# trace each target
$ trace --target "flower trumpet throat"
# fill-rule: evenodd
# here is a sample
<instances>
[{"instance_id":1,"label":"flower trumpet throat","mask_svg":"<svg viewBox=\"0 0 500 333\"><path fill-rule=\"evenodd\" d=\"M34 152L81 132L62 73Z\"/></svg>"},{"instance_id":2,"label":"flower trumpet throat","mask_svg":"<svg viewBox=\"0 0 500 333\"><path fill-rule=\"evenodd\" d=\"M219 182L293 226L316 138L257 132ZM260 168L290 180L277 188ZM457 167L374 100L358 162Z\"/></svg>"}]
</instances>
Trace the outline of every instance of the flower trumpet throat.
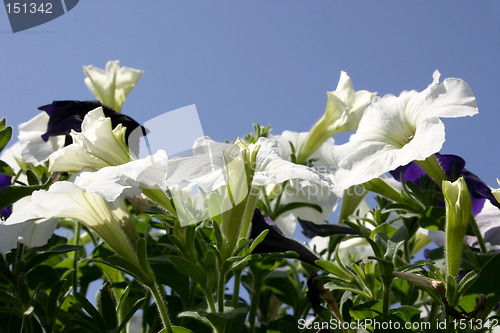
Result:
<instances>
[{"instance_id":1,"label":"flower trumpet throat","mask_svg":"<svg viewBox=\"0 0 500 333\"><path fill-rule=\"evenodd\" d=\"M446 222L445 229L446 239L445 248L446 262L448 275L456 279L458 277L464 239L467 228L471 215L472 206L471 199L464 177L460 177L457 181L453 182L447 181L442 181L442 188L445 201L446 211Z\"/></svg>"}]
</instances>

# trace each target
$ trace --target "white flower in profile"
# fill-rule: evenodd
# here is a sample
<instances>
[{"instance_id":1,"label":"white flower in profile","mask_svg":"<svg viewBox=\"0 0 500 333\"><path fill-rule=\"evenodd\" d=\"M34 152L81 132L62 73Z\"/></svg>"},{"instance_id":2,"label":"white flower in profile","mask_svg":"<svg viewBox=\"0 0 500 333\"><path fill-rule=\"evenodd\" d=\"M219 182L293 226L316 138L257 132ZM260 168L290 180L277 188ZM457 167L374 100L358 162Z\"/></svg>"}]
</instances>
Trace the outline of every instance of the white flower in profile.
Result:
<instances>
[{"instance_id":1,"label":"white flower in profile","mask_svg":"<svg viewBox=\"0 0 500 333\"><path fill-rule=\"evenodd\" d=\"M270 135L269 138L276 141L279 145L278 154L284 159L293 162L297 162L297 155L298 153L306 142L309 136L309 132L297 132L286 130L279 135ZM332 157L332 151L335 145L333 138L330 137L320 145L308 158L308 159L313 161L312 165L325 167L327 169L332 172L336 169L334 165L335 161Z\"/></svg>"},{"instance_id":2,"label":"white flower in profile","mask_svg":"<svg viewBox=\"0 0 500 333\"><path fill-rule=\"evenodd\" d=\"M120 124L113 129L111 119L104 116L103 107L99 107L86 114L81 126L82 130L80 133L73 130L70 134L73 140L73 143L51 154L49 158L49 171L79 171L85 168L89 168L97 170L106 166L123 164L136 159L136 158L127 145L125 137L126 128Z\"/></svg>"},{"instance_id":3,"label":"white flower in profile","mask_svg":"<svg viewBox=\"0 0 500 333\"><path fill-rule=\"evenodd\" d=\"M24 162L33 164L35 166L39 165L47 161L52 153L64 146L65 139L64 136L57 136L49 137L47 141L42 140L42 135L46 132L49 119L49 114L42 112L37 115L28 121L23 123L18 126L18 141L8 152L7 150L2 153L2 160L4 155L9 157L11 166L20 165Z\"/></svg>"},{"instance_id":4,"label":"white flower in profile","mask_svg":"<svg viewBox=\"0 0 500 333\"><path fill-rule=\"evenodd\" d=\"M366 182L400 166L405 165L412 161L422 161L440 150L445 140L445 132L444 125L440 118L449 118L471 116L477 113L476 100L470 88L463 80L455 78L448 78L439 84L440 73L436 70L433 75L433 81L423 92L411 91L404 91L397 97L393 95L387 95L374 101L366 110L355 133L345 145L335 147L334 157L338 162L339 169L336 174L337 182L345 188Z\"/></svg>"},{"instance_id":5,"label":"white flower in profile","mask_svg":"<svg viewBox=\"0 0 500 333\"><path fill-rule=\"evenodd\" d=\"M274 217L274 221L279 227L285 235L289 236L293 234L298 216L304 220L316 223L321 223L330 217L334 211L336 207L338 196L334 193L326 186L320 186L316 183L310 183L302 182L301 186L293 185L293 180L283 187L269 186L266 189L267 194L270 199L273 199L273 193L277 193L282 192L279 202L281 206L293 203L304 203L315 205L321 209L321 211L309 206L305 206L287 211L279 215ZM300 133L291 131L285 131L280 135L273 135L269 138L279 143L278 153L284 159L292 162L296 161L296 154L305 142L309 133L305 132ZM330 137L309 157L309 161L313 162L308 166L326 178L330 177L335 170L334 163L331 152L334 146L334 140ZM276 205L276 199L271 203Z\"/></svg>"},{"instance_id":6,"label":"white flower in profile","mask_svg":"<svg viewBox=\"0 0 500 333\"><path fill-rule=\"evenodd\" d=\"M306 166L295 164L282 158L279 153L280 148L276 141L266 138L261 138L254 144L247 145L239 141L235 144L217 143L206 137L199 139L195 144L193 157L173 159L169 162L169 174L167 182L175 197L179 198L179 204L189 202L193 203L192 214L185 214L189 216L200 216L197 212L204 216L208 215L212 217L220 214L226 209L230 209L223 198L228 193L225 189L229 186L235 204L244 200L249 196L258 195L260 189L266 185L282 184L287 180L292 191L299 192L307 187L318 187L329 193L333 191L332 198L336 202L335 189L331 179ZM207 207L203 208L199 203L219 202L219 210ZM254 161L253 166L246 165L250 161ZM183 191L176 196L174 191ZM207 193L217 193L208 197ZM190 210L185 205L182 210ZM187 199L191 193L191 200Z\"/></svg>"},{"instance_id":7,"label":"white flower in profile","mask_svg":"<svg viewBox=\"0 0 500 333\"><path fill-rule=\"evenodd\" d=\"M115 111L120 112L123 104L127 96L142 75L144 71L127 67L120 67L120 62L118 60L107 62L105 70L95 67L91 65L82 67L87 78L85 78L85 83L90 90L99 101L115 110Z\"/></svg>"},{"instance_id":8,"label":"white flower in profile","mask_svg":"<svg viewBox=\"0 0 500 333\"><path fill-rule=\"evenodd\" d=\"M315 169L302 165L298 165L282 158L279 153L280 147L276 141L268 138L261 137L255 144L251 144L248 149L251 151L257 147L259 148L256 158L256 166L253 183L257 185L279 184L289 180L298 180L295 184L296 188L300 188L304 184L308 182L315 184L321 184L325 186L333 192L337 192L337 188L328 177L320 173Z\"/></svg>"},{"instance_id":9,"label":"white flower in profile","mask_svg":"<svg viewBox=\"0 0 500 333\"><path fill-rule=\"evenodd\" d=\"M78 220L94 230L117 253L137 266L141 267L134 249L138 236L125 208L123 199L110 203L106 202L102 197L95 193L86 191L72 182L55 182L47 191L43 190L33 192L31 199L26 205L19 209L14 211L10 217L0 225L0 252L4 253L15 247L18 241L30 247L44 245L49 239L56 227L58 219L67 218Z\"/></svg>"},{"instance_id":10,"label":"white flower in profile","mask_svg":"<svg viewBox=\"0 0 500 333\"><path fill-rule=\"evenodd\" d=\"M98 194L108 202L112 202L116 200L120 197L130 198L141 194L141 191L145 189L158 189L165 191L167 187L166 182L168 167L168 158L165 151L160 150L155 154L117 166L108 166L94 172L82 172L76 175L74 182L76 185L88 191Z\"/></svg>"},{"instance_id":11,"label":"white flower in profile","mask_svg":"<svg viewBox=\"0 0 500 333\"><path fill-rule=\"evenodd\" d=\"M329 138L338 133L354 130L356 129L367 105L372 101L376 94L365 90L355 91L351 80L347 73L342 71L336 90L331 92L327 92L328 99L326 109L324 114L316 123L312 128L306 141L298 153L297 160L300 164L304 163L311 154L317 149Z\"/></svg>"}]
</instances>

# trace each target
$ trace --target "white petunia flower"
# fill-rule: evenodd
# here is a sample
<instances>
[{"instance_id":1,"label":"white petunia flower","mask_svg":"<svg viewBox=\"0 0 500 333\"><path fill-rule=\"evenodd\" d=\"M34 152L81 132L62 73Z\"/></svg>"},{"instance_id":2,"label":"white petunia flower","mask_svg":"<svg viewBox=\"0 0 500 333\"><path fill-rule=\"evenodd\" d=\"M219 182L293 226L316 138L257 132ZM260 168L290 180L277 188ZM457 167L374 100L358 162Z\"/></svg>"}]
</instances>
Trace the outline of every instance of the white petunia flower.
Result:
<instances>
[{"instance_id":1,"label":"white petunia flower","mask_svg":"<svg viewBox=\"0 0 500 333\"><path fill-rule=\"evenodd\" d=\"M164 151L160 150L155 154L138 160L132 161L122 165L105 167L95 172L83 172L77 175L74 181L76 185L86 190L101 195L107 202L112 202L121 197L129 198L141 194L141 189L156 189L167 190L166 182L168 163L168 158Z\"/></svg>"},{"instance_id":2,"label":"white petunia flower","mask_svg":"<svg viewBox=\"0 0 500 333\"><path fill-rule=\"evenodd\" d=\"M95 67L91 65L82 67L87 78L85 78L85 83L96 98L102 103L110 107L119 113L127 96L142 75L144 71L127 67L120 67L119 61L108 61L105 70Z\"/></svg>"},{"instance_id":3,"label":"white petunia flower","mask_svg":"<svg viewBox=\"0 0 500 333\"><path fill-rule=\"evenodd\" d=\"M240 142L236 144L217 143L205 137L198 140L195 145L193 157L173 159L169 162L169 174L167 182L173 193L174 198L178 197L178 204L189 202L186 197L190 197L192 214L186 214L186 216L204 216L208 214L212 217L220 214L231 207L226 205L223 198L228 194L227 189L228 182L233 200L233 204L237 204L249 195L256 195L261 187L274 184L280 184L288 180L292 190L299 192L307 187L315 186L329 193L337 191L329 178L306 166L294 164L280 157L278 144L273 140L261 137L255 144L246 145ZM209 202L213 203L220 210L204 208L199 204ZM248 166L246 162L254 160L255 164ZM182 206L182 210L189 211L190 207ZM334 201L336 201L336 194L330 194ZM215 191L216 195L206 196ZM247 184L246 180L251 180L251 184ZM174 191L183 191L175 195ZM183 223L188 223L193 221L184 221ZM254 159L249 157L254 155Z\"/></svg>"},{"instance_id":4,"label":"white petunia flower","mask_svg":"<svg viewBox=\"0 0 500 333\"><path fill-rule=\"evenodd\" d=\"M283 213L274 218L274 221L285 234L289 236L293 234L298 216L304 220L316 223L321 223L332 215L336 207L338 197L328 187L320 186L316 183L310 183L302 182L301 186L292 186L294 180L286 184L284 188L279 187L279 191L276 191L276 186L267 186L266 191L268 196L273 200L273 192L277 192L282 192L280 200L280 205L284 205L296 202L314 204L321 208L321 212L314 208L310 207L302 207L293 209ZM273 135L269 137L279 143L278 153L282 158L293 162L296 158L296 154L305 142L308 136L307 132L300 133L291 131L285 131L280 135ZM330 137L308 158L313 164L308 166L325 177L330 177L336 168L332 166L334 163L331 152L333 150L334 140Z\"/></svg>"},{"instance_id":5,"label":"white petunia flower","mask_svg":"<svg viewBox=\"0 0 500 333\"><path fill-rule=\"evenodd\" d=\"M65 138L64 136L49 137L47 141L42 140L42 135L46 132L49 119L49 115L45 112L41 112L30 120L19 125L18 129L19 133L18 137L19 141L14 145L9 153L5 152L1 155L7 154L16 159L16 163L12 163L12 167L19 163L19 157L26 163L31 163L35 166L39 165L47 161L52 153L64 146ZM15 161L10 161L10 163Z\"/></svg>"},{"instance_id":6,"label":"white petunia flower","mask_svg":"<svg viewBox=\"0 0 500 333\"><path fill-rule=\"evenodd\" d=\"M138 237L137 233L123 204L123 199L108 204L100 195L85 190L71 182L55 182L48 191L42 190L33 192L30 201L20 209L15 211L4 223L0 224L0 253L4 253L15 247L18 241L28 246L40 246L46 244L56 227L59 218L69 218L78 220L94 230L102 237L114 251L137 266L141 267L134 249L135 243Z\"/></svg>"},{"instance_id":7,"label":"white petunia flower","mask_svg":"<svg viewBox=\"0 0 500 333\"><path fill-rule=\"evenodd\" d=\"M448 78L439 84L440 73L436 70L433 75L433 81L423 92L411 91L403 91L399 97L387 95L374 101L366 110L360 122L356 133L352 135L348 143L337 147L334 152L334 157L338 162L339 169L336 174L337 182L344 188L366 182L400 166L405 165L412 161L422 161L440 150L445 140L445 132L441 117L447 118L471 116L477 113L476 100L470 88L462 79Z\"/></svg>"},{"instance_id":8,"label":"white petunia flower","mask_svg":"<svg viewBox=\"0 0 500 333\"><path fill-rule=\"evenodd\" d=\"M299 164L304 163L308 158L312 154L329 138L338 133L354 130L356 129L367 105L372 101L376 94L365 90L359 91L355 91L351 80L347 73L342 71L336 90L331 92L327 92L328 101L324 115L315 124L310 131L306 141L298 152L297 160Z\"/></svg>"},{"instance_id":9,"label":"white petunia flower","mask_svg":"<svg viewBox=\"0 0 500 333\"><path fill-rule=\"evenodd\" d=\"M107 166L123 164L135 159L135 157L126 144L125 135L126 128L120 124L113 129L111 119L104 116L102 106L87 113L82 123L82 132L77 132L73 130L70 134L73 140L72 144L61 149L50 155L49 162L49 171L79 171L85 168L99 169Z\"/></svg>"}]
</instances>

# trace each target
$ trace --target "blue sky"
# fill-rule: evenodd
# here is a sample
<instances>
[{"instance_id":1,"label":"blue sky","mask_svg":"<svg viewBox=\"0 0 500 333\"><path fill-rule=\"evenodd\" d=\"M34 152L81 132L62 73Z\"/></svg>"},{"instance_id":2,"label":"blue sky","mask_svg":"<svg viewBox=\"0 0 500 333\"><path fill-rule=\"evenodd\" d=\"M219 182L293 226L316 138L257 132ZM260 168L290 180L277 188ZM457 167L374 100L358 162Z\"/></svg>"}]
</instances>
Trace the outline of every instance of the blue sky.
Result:
<instances>
[{"instance_id":1,"label":"blue sky","mask_svg":"<svg viewBox=\"0 0 500 333\"><path fill-rule=\"evenodd\" d=\"M34 116L38 107L54 100L94 98L84 84L82 66L91 64L103 68L108 60L120 59L122 65L143 69L145 73L125 103L123 112L142 122L172 110L195 103L205 134L217 140L232 140L251 131L251 123L272 124L274 135L286 130L307 131L324 112L327 92L335 89L341 70L345 70L352 78L355 88L376 91L381 95L412 89L423 90L432 80L432 73L437 68L445 77L459 77L468 82L476 96L480 113L472 118L445 119L447 140L442 151L464 156L468 168L490 185L497 187L496 178L500 176L499 132L500 122L500 65L500 0L466 1L402 1L264 0L246 1L226 0L196 1L82 0L72 11L41 26L14 34L10 30L5 10L0 9L0 117L6 117L10 125L16 126ZM336 142L346 141L347 136L341 136Z\"/></svg>"}]
</instances>

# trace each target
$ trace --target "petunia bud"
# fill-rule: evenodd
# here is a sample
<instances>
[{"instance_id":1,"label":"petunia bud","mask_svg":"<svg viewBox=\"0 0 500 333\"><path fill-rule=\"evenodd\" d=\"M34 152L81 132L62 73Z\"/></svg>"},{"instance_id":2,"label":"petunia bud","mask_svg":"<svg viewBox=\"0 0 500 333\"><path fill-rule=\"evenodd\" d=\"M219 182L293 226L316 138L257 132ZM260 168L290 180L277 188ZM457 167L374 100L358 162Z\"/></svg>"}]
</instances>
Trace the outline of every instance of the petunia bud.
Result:
<instances>
[{"instance_id":1,"label":"petunia bud","mask_svg":"<svg viewBox=\"0 0 500 333\"><path fill-rule=\"evenodd\" d=\"M444 196L446 208L446 227L445 225L446 241L445 245L446 253L446 260L448 275L456 279L458 276L464 238L471 214L472 205L470 195L464 178L460 177L457 181L453 182L445 181L442 182L442 188Z\"/></svg>"}]
</instances>

